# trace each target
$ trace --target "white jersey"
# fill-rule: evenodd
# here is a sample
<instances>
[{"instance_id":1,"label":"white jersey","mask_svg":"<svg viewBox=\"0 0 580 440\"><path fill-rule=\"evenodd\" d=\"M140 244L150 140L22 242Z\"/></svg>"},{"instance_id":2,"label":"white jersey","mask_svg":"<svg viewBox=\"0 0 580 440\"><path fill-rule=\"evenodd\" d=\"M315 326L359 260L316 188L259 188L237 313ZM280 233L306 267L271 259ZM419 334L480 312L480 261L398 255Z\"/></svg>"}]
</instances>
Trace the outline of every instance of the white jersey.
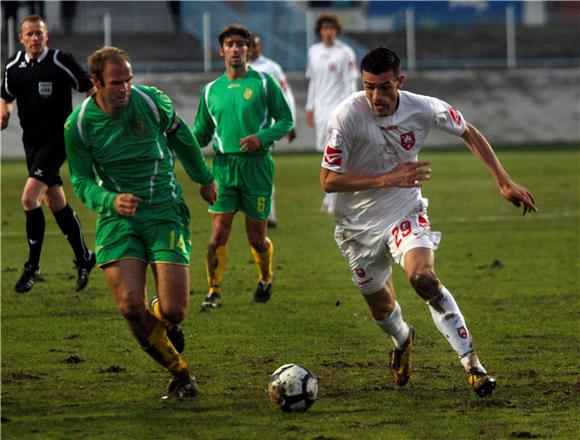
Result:
<instances>
[{"instance_id":1,"label":"white jersey","mask_svg":"<svg viewBox=\"0 0 580 440\"><path fill-rule=\"evenodd\" d=\"M398 108L392 116L382 117L374 115L364 92L355 92L337 108L328 121L325 150L321 166L337 173L354 173L373 174L386 172L403 162L417 160L419 152L427 137L431 128L436 127L457 137L463 134L467 123L459 111L445 102L437 98L400 91ZM338 193L335 215L337 225L351 229L364 229L379 225L388 226L426 203L419 188L403 188L393 187Z\"/></svg>"},{"instance_id":2,"label":"white jersey","mask_svg":"<svg viewBox=\"0 0 580 440\"><path fill-rule=\"evenodd\" d=\"M296 107L294 95L284 72L279 64L272 60L262 55L257 58L249 62L249 66L254 70L267 73L273 76L279 84L289 106L295 123L296 123Z\"/></svg>"},{"instance_id":3,"label":"white jersey","mask_svg":"<svg viewBox=\"0 0 580 440\"><path fill-rule=\"evenodd\" d=\"M314 111L317 134L317 147L322 151L324 139L322 133L330 115L342 101L357 90L356 83L359 76L354 52L349 46L337 39L331 47L321 43L315 44L309 48L306 75L309 80L308 92L306 106L306 111Z\"/></svg>"}]
</instances>

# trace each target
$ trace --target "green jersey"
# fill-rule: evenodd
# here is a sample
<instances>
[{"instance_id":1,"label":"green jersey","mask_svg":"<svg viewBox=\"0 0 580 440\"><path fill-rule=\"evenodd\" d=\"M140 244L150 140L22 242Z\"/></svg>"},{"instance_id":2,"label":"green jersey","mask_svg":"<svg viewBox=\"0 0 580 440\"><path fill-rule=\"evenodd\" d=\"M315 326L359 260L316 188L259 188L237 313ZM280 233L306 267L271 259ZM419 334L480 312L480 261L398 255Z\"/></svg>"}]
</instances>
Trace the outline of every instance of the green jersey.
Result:
<instances>
[{"instance_id":1,"label":"green jersey","mask_svg":"<svg viewBox=\"0 0 580 440\"><path fill-rule=\"evenodd\" d=\"M139 206L150 206L165 203L178 198L183 191L176 181L173 168L176 152L191 179L204 185L214 180L198 145L186 124L177 118L169 96L152 87L138 86L132 88L128 105L120 113L108 114L100 109L93 98L88 98L75 108L65 123L65 142L72 183L75 193L84 204L101 214L115 214L114 201L118 193L130 193L143 199Z\"/></svg>"},{"instance_id":2,"label":"green jersey","mask_svg":"<svg viewBox=\"0 0 580 440\"><path fill-rule=\"evenodd\" d=\"M248 68L247 73L240 79L229 80L225 74L204 86L194 127L194 134L201 146L207 145L213 137L215 151L219 154L248 154L241 151L240 146L241 139L253 134L257 135L261 142L261 146L258 152L269 152L275 142L292 130L294 124L289 106L276 80L268 74L258 72Z\"/></svg>"}]
</instances>

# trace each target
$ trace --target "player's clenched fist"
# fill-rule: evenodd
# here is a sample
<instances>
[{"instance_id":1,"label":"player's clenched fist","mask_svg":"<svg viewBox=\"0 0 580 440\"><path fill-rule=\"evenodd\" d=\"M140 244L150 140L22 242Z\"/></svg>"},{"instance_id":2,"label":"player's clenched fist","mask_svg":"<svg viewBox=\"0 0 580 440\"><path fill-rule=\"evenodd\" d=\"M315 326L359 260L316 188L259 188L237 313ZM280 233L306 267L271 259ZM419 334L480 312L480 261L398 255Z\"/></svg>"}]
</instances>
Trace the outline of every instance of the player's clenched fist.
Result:
<instances>
[{"instance_id":1,"label":"player's clenched fist","mask_svg":"<svg viewBox=\"0 0 580 440\"><path fill-rule=\"evenodd\" d=\"M132 194L122 193L117 195L115 199L115 208L118 213L123 216L128 217L132 217L135 213L139 202L143 201L142 199Z\"/></svg>"}]
</instances>

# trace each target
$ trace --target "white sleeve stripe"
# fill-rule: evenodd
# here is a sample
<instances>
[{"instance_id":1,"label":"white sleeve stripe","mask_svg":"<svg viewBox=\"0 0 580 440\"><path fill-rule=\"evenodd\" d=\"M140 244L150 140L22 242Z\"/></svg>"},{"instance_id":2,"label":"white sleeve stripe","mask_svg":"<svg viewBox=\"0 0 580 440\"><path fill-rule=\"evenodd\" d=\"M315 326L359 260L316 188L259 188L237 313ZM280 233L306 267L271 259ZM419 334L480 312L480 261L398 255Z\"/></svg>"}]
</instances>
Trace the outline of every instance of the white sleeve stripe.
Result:
<instances>
[{"instance_id":1,"label":"white sleeve stripe","mask_svg":"<svg viewBox=\"0 0 580 440\"><path fill-rule=\"evenodd\" d=\"M86 110L86 108L89 103L91 99L91 97L87 97L83 102L77 118L77 128L82 141L86 144L87 144L86 140L84 136L82 125L82 121Z\"/></svg>"},{"instance_id":2,"label":"white sleeve stripe","mask_svg":"<svg viewBox=\"0 0 580 440\"><path fill-rule=\"evenodd\" d=\"M264 92L267 98L267 91L268 93L267 86L267 79L265 75L261 72L260 71L256 71L260 77L262 81ZM268 110L267 106L266 106L264 114L264 118L262 122L259 127L261 129L265 127L268 122L269 118L268 117Z\"/></svg>"},{"instance_id":3,"label":"white sleeve stripe","mask_svg":"<svg viewBox=\"0 0 580 440\"><path fill-rule=\"evenodd\" d=\"M75 90L79 90L79 83L77 79L71 71L63 64L57 59L57 57L60 51L56 49L53 58L53 60L55 64L56 65L65 71L73 80L75 84Z\"/></svg>"},{"instance_id":4,"label":"white sleeve stripe","mask_svg":"<svg viewBox=\"0 0 580 440\"><path fill-rule=\"evenodd\" d=\"M5 83L5 89L8 94L12 97L15 98L15 96L9 91L8 86L8 72L9 68L10 68L18 62L21 56L22 51L18 51L17 55L13 61L6 65L5 71L5 75L6 75L4 83Z\"/></svg>"},{"instance_id":5,"label":"white sleeve stripe","mask_svg":"<svg viewBox=\"0 0 580 440\"><path fill-rule=\"evenodd\" d=\"M145 93L137 88L133 86L132 85L132 89L136 91L146 102L149 106L154 114L155 119L158 125L161 122L160 117L159 111L153 100Z\"/></svg>"},{"instance_id":6,"label":"white sleeve stripe","mask_svg":"<svg viewBox=\"0 0 580 440\"><path fill-rule=\"evenodd\" d=\"M215 80L209 84L206 88L205 93L205 103L208 113L210 116L213 122L215 127L214 132L214 138L216 139L218 146L219 151L223 154L224 152L223 143L221 139L218 134L217 126L217 122L209 107L209 100L208 102L210 87L218 80Z\"/></svg>"},{"instance_id":7,"label":"white sleeve stripe","mask_svg":"<svg viewBox=\"0 0 580 440\"><path fill-rule=\"evenodd\" d=\"M170 127L167 131L167 133L173 133L177 128L179 124L179 122L174 120L174 121Z\"/></svg>"},{"instance_id":8,"label":"white sleeve stripe","mask_svg":"<svg viewBox=\"0 0 580 440\"><path fill-rule=\"evenodd\" d=\"M18 52L14 60L8 64L6 66L6 70L7 70L19 61L22 51L18 51Z\"/></svg>"}]
</instances>

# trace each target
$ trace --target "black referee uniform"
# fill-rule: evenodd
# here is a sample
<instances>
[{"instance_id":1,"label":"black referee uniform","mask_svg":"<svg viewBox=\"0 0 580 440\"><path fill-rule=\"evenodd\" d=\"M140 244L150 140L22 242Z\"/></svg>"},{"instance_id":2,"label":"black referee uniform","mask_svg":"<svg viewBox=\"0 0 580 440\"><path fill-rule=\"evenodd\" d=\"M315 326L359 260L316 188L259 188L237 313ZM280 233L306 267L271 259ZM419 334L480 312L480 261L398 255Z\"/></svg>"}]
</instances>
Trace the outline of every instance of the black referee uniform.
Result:
<instances>
[{"instance_id":1,"label":"black referee uniform","mask_svg":"<svg viewBox=\"0 0 580 440\"><path fill-rule=\"evenodd\" d=\"M64 141L64 124L72 109L72 88L82 93L90 90L93 86L89 75L76 61L71 54L52 49L46 48L42 55L36 59L30 59L23 49L10 58L5 68L0 96L7 102L17 101L19 121L23 131L23 141L30 178L38 179L50 187L62 183L58 171L66 159Z\"/></svg>"},{"instance_id":2,"label":"black referee uniform","mask_svg":"<svg viewBox=\"0 0 580 440\"><path fill-rule=\"evenodd\" d=\"M29 176L51 187L63 184L58 171L66 159L64 136L64 125L68 116L72 111L72 89L82 92L88 92L93 86L89 74L76 62L72 55L45 47L43 54L32 60L23 49L10 58L5 68L1 88L1 98L8 103L17 102L20 124L23 130L23 140ZM84 289L88 282L90 272L95 265L95 256L85 244L80 222L75 212L67 202L64 208L52 212L61 230L69 242L75 254L74 262L78 271L76 291ZM24 266L24 272L13 289L19 293L24 293L30 290L40 274L40 258L45 232L45 221L42 206L29 210L25 210L29 257Z\"/></svg>"}]
</instances>

